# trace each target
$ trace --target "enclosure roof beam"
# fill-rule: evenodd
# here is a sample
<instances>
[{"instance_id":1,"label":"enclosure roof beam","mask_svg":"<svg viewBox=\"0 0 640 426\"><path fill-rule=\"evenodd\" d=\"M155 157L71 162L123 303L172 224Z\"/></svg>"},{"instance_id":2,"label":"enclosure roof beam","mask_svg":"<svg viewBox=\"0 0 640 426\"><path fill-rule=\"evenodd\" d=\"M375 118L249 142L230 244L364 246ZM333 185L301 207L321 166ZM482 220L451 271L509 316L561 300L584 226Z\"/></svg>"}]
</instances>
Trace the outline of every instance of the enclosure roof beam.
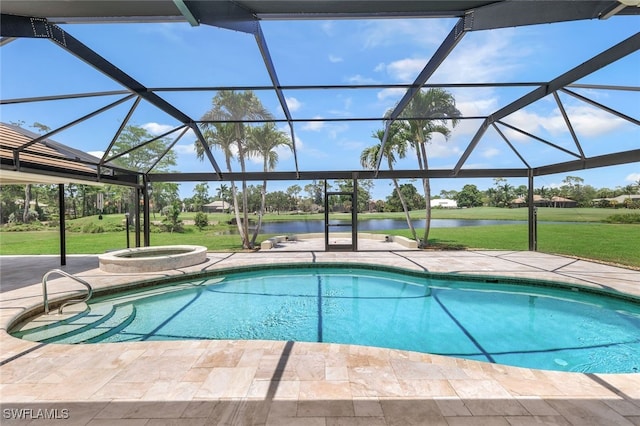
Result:
<instances>
[{"instance_id":1,"label":"enclosure roof beam","mask_svg":"<svg viewBox=\"0 0 640 426\"><path fill-rule=\"evenodd\" d=\"M354 173L357 174L358 179L394 179L429 178L451 178L449 169L431 169L429 170L381 170L376 177L374 170L323 171L302 171L298 173L294 171L244 172L223 173L221 181L272 181L303 180L344 179L353 179ZM528 176L528 168L505 168L503 169L481 169L465 170L457 177L466 178L493 178L497 176L518 178ZM212 180L216 176L211 173L154 173L148 175L149 180L153 182L199 182Z\"/></svg>"},{"instance_id":2,"label":"enclosure roof beam","mask_svg":"<svg viewBox=\"0 0 640 426\"><path fill-rule=\"evenodd\" d=\"M554 92L553 95L560 112L567 127L578 150L580 154L580 158L582 159L586 158L583 150L579 140L567 113L561 100L557 92Z\"/></svg>"},{"instance_id":3,"label":"enclosure roof beam","mask_svg":"<svg viewBox=\"0 0 640 426\"><path fill-rule=\"evenodd\" d=\"M183 124L193 127L194 120L165 100L149 90L142 84L127 74L56 25L49 22L45 19L2 14L2 36L14 36L34 38L47 38L56 43L63 48L89 64L96 69L144 99L151 104ZM208 155L209 160L218 175L220 170L212 155ZM207 145L204 152L208 151Z\"/></svg>"},{"instance_id":4,"label":"enclosure roof beam","mask_svg":"<svg viewBox=\"0 0 640 426\"><path fill-rule=\"evenodd\" d=\"M453 176L457 175L468 158L475 148L486 131L489 125L517 111L574 82L640 49L640 33L637 33L632 36L554 79L544 86L538 88L502 108L486 118L474 136L453 170Z\"/></svg>"},{"instance_id":5,"label":"enclosure roof beam","mask_svg":"<svg viewBox=\"0 0 640 426\"><path fill-rule=\"evenodd\" d=\"M566 93L582 101L605 111L611 114L615 115L636 125L640 127L640 120L636 119L604 105L592 100L573 91L563 88L562 92Z\"/></svg>"},{"instance_id":6,"label":"enclosure roof beam","mask_svg":"<svg viewBox=\"0 0 640 426\"><path fill-rule=\"evenodd\" d=\"M297 173L299 173L298 162L294 129L292 122L292 117L282 90L280 84L265 38L260 25L257 22L257 28L255 38L262 56L269 75L281 107L282 108L289 126L292 140L292 148L294 159L295 169Z\"/></svg>"},{"instance_id":7,"label":"enclosure roof beam","mask_svg":"<svg viewBox=\"0 0 640 426\"><path fill-rule=\"evenodd\" d=\"M456 23L441 44L412 84L407 90L392 112L390 113L386 122L384 135L380 147L380 152L384 152L388 137L389 132L389 128L407 106L416 94L444 61L460 41L466 32L465 23L465 19L461 18ZM376 175L379 171L383 155L380 155L375 166Z\"/></svg>"},{"instance_id":8,"label":"enclosure roof beam","mask_svg":"<svg viewBox=\"0 0 640 426\"><path fill-rule=\"evenodd\" d=\"M618 165L636 163L640 162L640 149L626 151L591 157L588 158L538 167L533 169L536 176L547 175L559 173L570 172L579 170Z\"/></svg>"}]
</instances>

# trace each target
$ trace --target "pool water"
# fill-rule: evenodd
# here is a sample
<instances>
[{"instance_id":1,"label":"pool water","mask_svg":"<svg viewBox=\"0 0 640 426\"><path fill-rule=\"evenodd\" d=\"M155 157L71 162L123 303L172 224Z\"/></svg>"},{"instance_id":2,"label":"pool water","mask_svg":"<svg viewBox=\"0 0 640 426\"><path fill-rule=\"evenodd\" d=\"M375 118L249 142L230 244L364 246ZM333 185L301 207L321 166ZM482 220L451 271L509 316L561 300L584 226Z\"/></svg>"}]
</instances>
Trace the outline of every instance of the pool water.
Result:
<instances>
[{"instance_id":1,"label":"pool water","mask_svg":"<svg viewBox=\"0 0 640 426\"><path fill-rule=\"evenodd\" d=\"M342 343L401 349L539 369L599 373L619 373L640 372L640 306L630 301L569 289L463 280L436 279L429 275L411 275L363 269L317 268L297 268L236 273L94 299L86 311L53 325L20 329L12 334L25 339L55 343L78 343L196 339L255 339Z\"/></svg>"}]
</instances>

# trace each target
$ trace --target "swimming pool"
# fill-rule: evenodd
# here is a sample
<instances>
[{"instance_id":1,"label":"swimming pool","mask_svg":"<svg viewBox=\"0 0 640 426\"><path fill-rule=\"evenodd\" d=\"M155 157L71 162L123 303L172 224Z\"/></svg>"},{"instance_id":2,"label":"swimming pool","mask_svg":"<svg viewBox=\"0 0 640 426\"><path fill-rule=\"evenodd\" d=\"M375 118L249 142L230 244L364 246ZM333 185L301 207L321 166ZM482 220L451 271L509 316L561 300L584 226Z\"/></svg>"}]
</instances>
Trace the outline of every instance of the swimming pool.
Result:
<instances>
[{"instance_id":1,"label":"swimming pool","mask_svg":"<svg viewBox=\"0 0 640 426\"><path fill-rule=\"evenodd\" d=\"M257 339L344 343L401 349L539 369L601 373L627 373L640 371L640 305L632 298L619 298L576 287L566 288L551 283L531 282L527 285L521 280L467 277L412 272L401 273L393 268L351 267L338 268L333 265L297 265L287 268L255 269L242 272L225 271L177 283L99 297L91 301L87 309L52 324L41 325L31 322L19 326L11 333L16 337L50 343L80 343L193 339Z\"/></svg>"}]
</instances>

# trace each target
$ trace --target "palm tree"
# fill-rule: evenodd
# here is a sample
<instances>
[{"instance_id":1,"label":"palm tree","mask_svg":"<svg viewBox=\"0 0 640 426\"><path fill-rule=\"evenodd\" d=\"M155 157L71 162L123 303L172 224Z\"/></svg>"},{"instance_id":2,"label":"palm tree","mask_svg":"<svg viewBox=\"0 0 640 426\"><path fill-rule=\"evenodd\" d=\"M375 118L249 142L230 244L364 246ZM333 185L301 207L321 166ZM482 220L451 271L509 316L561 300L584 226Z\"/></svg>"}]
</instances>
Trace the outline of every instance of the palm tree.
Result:
<instances>
[{"instance_id":1,"label":"palm tree","mask_svg":"<svg viewBox=\"0 0 640 426\"><path fill-rule=\"evenodd\" d=\"M423 245L427 245L431 221L431 208L430 203L431 193L430 182L426 174L429 169L426 144L430 142L434 133L440 133L448 140L451 133L448 124L454 127L458 124L458 118L462 115L455 105L455 99L449 92L438 88L433 88L425 91L419 90L404 110L400 118L407 117L404 121L412 145L415 150L420 170L425 171L425 177L422 178L425 196L426 212Z\"/></svg>"},{"instance_id":2,"label":"palm tree","mask_svg":"<svg viewBox=\"0 0 640 426\"><path fill-rule=\"evenodd\" d=\"M249 156L260 157L263 159L263 171L266 172L274 170L278 161L278 154L276 150L278 147L285 146L294 149L291 141L284 132L277 130L274 122L270 122L258 127L249 127L247 137L247 151ZM261 206L257 226L254 231L251 241L251 245L253 246L261 227L263 215L265 210L267 181L265 177L261 190Z\"/></svg>"},{"instance_id":3,"label":"palm tree","mask_svg":"<svg viewBox=\"0 0 640 426\"><path fill-rule=\"evenodd\" d=\"M253 91L247 91L237 92L233 90L219 91L212 101L212 109L203 115L202 120L221 120L228 121L233 128L238 160L243 174L246 170L245 162L247 154L246 139L246 126L243 121L250 120L269 120L273 118L272 114L264 107ZM242 195L243 217L241 222L239 218L237 194L234 182L231 181L236 217L244 248L253 248L248 238L248 193L246 180L242 180Z\"/></svg>"},{"instance_id":4,"label":"palm tree","mask_svg":"<svg viewBox=\"0 0 640 426\"><path fill-rule=\"evenodd\" d=\"M225 162L228 172L232 172L231 160L234 158L233 147L236 143L236 131L234 123L215 123L213 124L203 124L204 129L203 134L206 143L210 146L216 146L223 151L225 158ZM245 230L240 219L239 205L237 201L237 189L234 181L230 180L234 211L239 233L243 242L245 241ZM197 159L204 160L204 150L201 144L195 143Z\"/></svg>"},{"instance_id":5,"label":"palm tree","mask_svg":"<svg viewBox=\"0 0 640 426\"><path fill-rule=\"evenodd\" d=\"M397 122L393 122L390 127L387 141L383 154L387 159L389 170L393 170L393 165L396 161L395 155L396 151L399 158L405 158L407 149L407 142L401 124ZM361 152L360 161L361 165L366 168L371 169L377 166L380 155L380 150L384 134L384 130L378 130L371 135L381 142L365 149ZM403 207L408 225L414 240L417 240L416 232L410 217L409 209L402 193L397 179L392 178L395 190Z\"/></svg>"},{"instance_id":6,"label":"palm tree","mask_svg":"<svg viewBox=\"0 0 640 426\"><path fill-rule=\"evenodd\" d=\"M228 186L224 184L221 184L219 188L217 190L217 196L222 202L223 200L223 212L224 210L224 203L230 204L230 190Z\"/></svg>"}]
</instances>

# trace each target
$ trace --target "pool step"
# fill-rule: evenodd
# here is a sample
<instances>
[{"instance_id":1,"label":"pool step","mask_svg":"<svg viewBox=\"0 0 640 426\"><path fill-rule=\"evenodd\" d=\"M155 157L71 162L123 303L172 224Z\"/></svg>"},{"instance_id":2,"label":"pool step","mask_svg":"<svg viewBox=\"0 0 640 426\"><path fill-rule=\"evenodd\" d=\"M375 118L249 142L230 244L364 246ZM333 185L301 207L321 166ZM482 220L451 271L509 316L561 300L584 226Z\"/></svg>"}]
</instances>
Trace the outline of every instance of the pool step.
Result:
<instances>
[{"instance_id":1,"label":"pool step","mask_svg":"<svg viewBox=\"0 0 640 426\"><path fill-rule=\"evenodd\" d=\"M111 329L128 320L130 316L134 313L134 309L132 305L125 305L117 307L106 305L98 305L86 310L81 315L61 321L52 323L36 328L24 331L23 336L16 336L27 340L48 343L79 343L87 340L104 333ZM46 319L55 320L55 316Z\"/></svg>"},{"instance_id":2,"label":"pool step","mask_svg":"<svg viewBox=\"0 0 640 426\"><path fill-rule=\"evenodd\" d=\"M193 288L198 288L198 292L202 291L203 286L217 284L224 280L224 276L197 281L155 288L151 288L141 293L135 292L127 292L115 297L111 297L104 301L97 301L88 305L84 303L73 305L66 308L63 314L56 314L42 315L22 326L21 330L12 332L15 337L46 343L91 343L100 341L104 338L120 332L134 320L136 312L134 305L136 300L160 296Z\"/></svg>"},{"instance_id":3,"label":"pool step","mask_svg":"<svg viewBox=\"0 0 640 426\"><path fill-rule=\"evenodd\" d=\"M54 343L65 343L69 344L78 343L93 343L101 341L104 336L108 336L118 332L126 327L135 319L136 313L135 307L130 304L114 307L113 314L104 320L94 325L90 328L63 336L56 338Z\"/></svg>"},{"instance_id":4,"label":"pool step","mask_svg":"<svg viewBox=\"0 0 640 426\"><path fill-rule=\"evenodd\" d=\"M40 341L82 328L80 327L90 326L97 321L101 320L104 316L109 315L112 309L106 306L101 309L89 309L86 304L82 304L82 308L80 304L72 306L78 310L75 313L66 311L63 315L53 313L48 315L44 314L29 322L18 331L13 333L14 336L32 341Z\"/></svg>"}]
</instances>

